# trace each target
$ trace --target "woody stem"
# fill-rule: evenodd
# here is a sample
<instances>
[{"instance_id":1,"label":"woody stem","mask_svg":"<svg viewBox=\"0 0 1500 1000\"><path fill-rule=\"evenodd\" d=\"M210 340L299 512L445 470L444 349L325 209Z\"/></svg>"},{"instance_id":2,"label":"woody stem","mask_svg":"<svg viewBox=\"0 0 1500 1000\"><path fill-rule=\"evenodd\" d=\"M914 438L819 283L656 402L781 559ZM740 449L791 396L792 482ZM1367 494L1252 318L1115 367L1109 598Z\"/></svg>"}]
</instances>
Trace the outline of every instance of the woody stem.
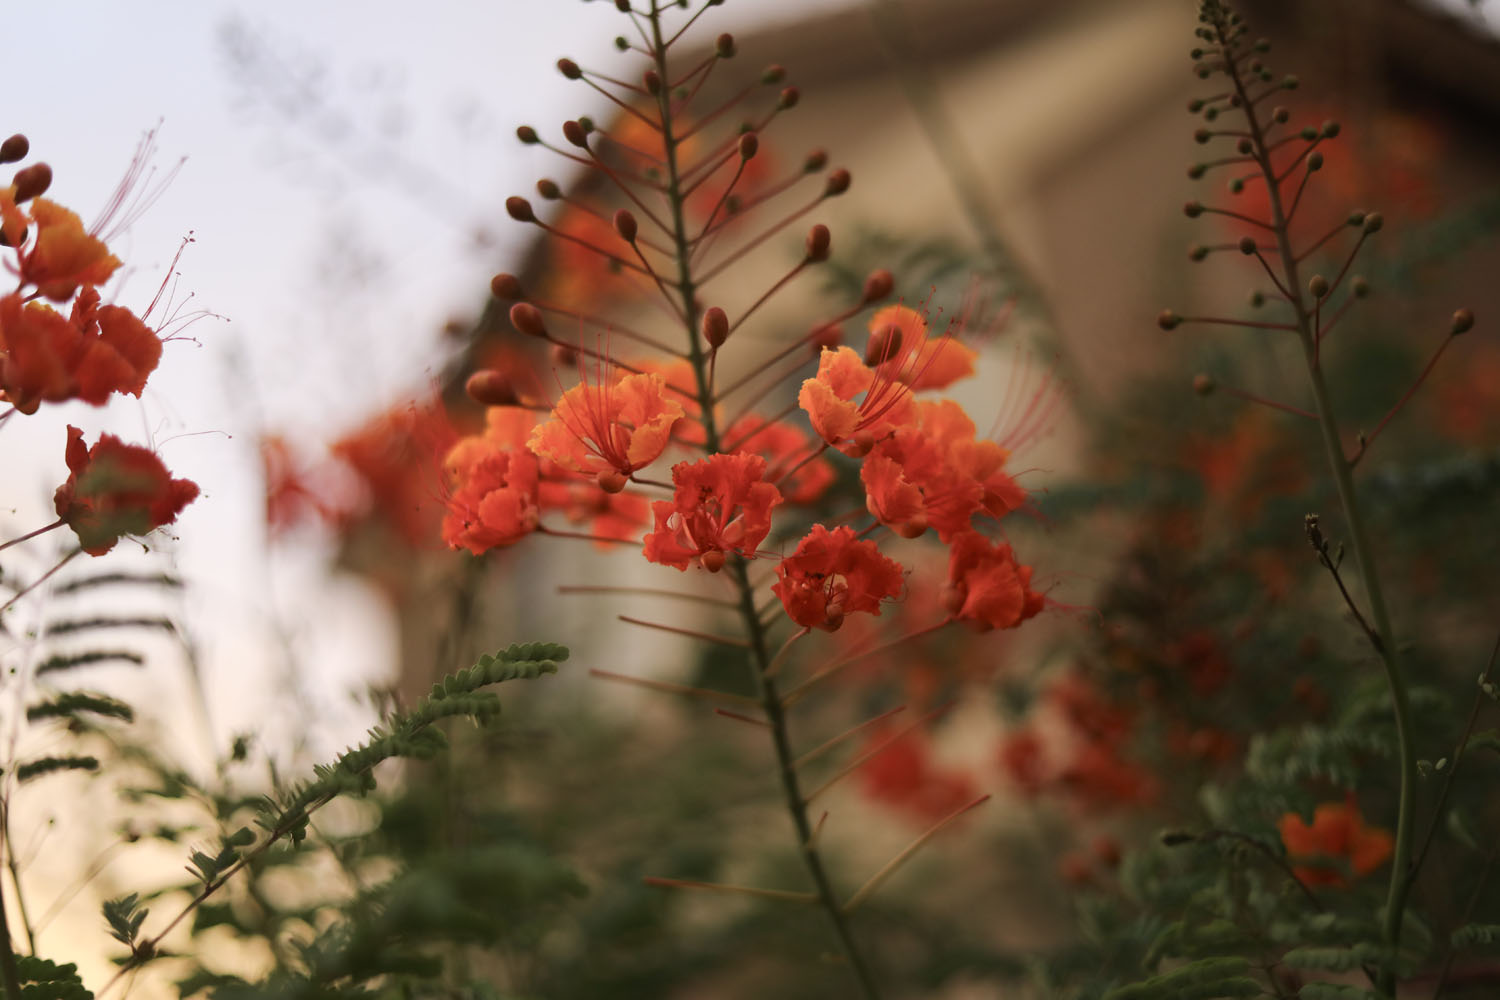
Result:
<instances>
[{"instance_id":1,"label":"woody stem","mask_svg":"<svg viewBox=\"0 0 1500 1000\"><path fill-rule=\"evenodd\" d=\"M1333 475L1365 593L1377 647L1386 675L1398 737L1400 777L1396 834L1382 932L1385 943L1394 953L1399 947L1405 906L1414 873L1411 864L1417 772L1411 729L1408 689L1401 668L1390 619L1352 479L1350 462L1346 459L1318 353L1317 335L1312 312L1305 301L1278 183L1263 129L1233 58L1225 58L1225 68L1241 101L1254 145L1254 158L1266 181L1275 236L1288 299L1295 312L1297 332L1301 340L1328 463ZM1383 969L1377 976L1376 988L1383 997L1395 997L1395 973ZM1228 54L1230 29L1221 21L1215 26Z\"/></svg>"},{"instance_id":2,"label":"woody stem","mask_svg":"<svg viewBox=\"0 0 1500 1000\"><path fill-rule=\"evenodd\" d=\"M878 1000L880 995L872 973L855 942L841 904L825 870L796 773L783 703L772 676L766 676L772 660L765 629L756 611L755 595L744 559L734 557L726 567L734 579L759 698L772 740L787 808L795 828L805 866L813 882L818 904L828 913L845 956L866 1000ZM688 359L696 375L705 452L716 455L721 447L706 353L699 333L700 311L696 296L699 281L694 273L684 211L685 197L678 157L682 136L677 136L669 91L663 87L658 98L674 247L678 268L677 288L683 301L681 313L688 339ZM670 79L659 13L654 7L648 17L652 36L651 54L661 80Z\"/></svg>"}]
</instances>

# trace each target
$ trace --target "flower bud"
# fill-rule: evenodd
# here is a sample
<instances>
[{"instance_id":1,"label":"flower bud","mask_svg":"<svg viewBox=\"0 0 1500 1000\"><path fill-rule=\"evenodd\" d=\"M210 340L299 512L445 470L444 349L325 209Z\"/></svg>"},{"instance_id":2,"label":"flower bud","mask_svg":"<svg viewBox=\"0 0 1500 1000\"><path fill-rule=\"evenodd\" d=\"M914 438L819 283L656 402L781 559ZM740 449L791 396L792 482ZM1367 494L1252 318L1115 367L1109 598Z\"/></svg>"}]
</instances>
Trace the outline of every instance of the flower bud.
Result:
<instances>
[{"instance_id":1,"label":"flower bud","mask_svg":"<svg viewBox=\"0 0 1500 1000\"><path fill-rule=\"evenodd\" d=\"M1247 137L1243 137L1238 140L1236 146L1237 152L1242 155L1249 155L1254 148L1252 140Z\"/></svg>"},{"instance_id":2,"label":"flower bud","mask_svg":"<svg viewBox=\"0 0 1500 1000\"><path fill-rule=\"evenodd\" d=\"M1362 226L1366 217L1366 213L1362 211L1355 211L1350 214L1345 223L1352 227Z\"/></svg>"},{"instance_id":3,"label":"flower bud","mask_svg":"<svg viewBox=\"0 0 1500 1000\"><path fill-rule=\"evenodd\" d=\"M829 175L826 182L824 196L831 197L839 195L847 191L851 183L852 178L848 170L843 168L838 168Z\"/></svg>"},{"instance_id":4,"label":"flower bud","mask_svg":"<svg viewBox=\"0 0 1500 1000\"><path fill-rule=\"evenodd\" d=\"M919 512L905 522L893 526L894 532L904 539L916 539L925 533L928 527L928 519L924 513Z\"/></svg>"},{"instance_id":5,"label":"flower bud","mask_svg":"<svg viewBox=\"0 0 1500 1000\"><path fill-rule=\"evenodd\" d=\"M52 181L52 168L44 162L38 162L17 172L13 180L14 190L13 200L18 205L45 193Z\"/></svg>"},{"instance_id":6,"label":"flower bud","mask_svg":"<svg viewBox=\"0 0 1500 1000\"><path fill-rule=\"evenodd\" d=\"M504 373L495 369L484 369L475 372L469 376L465 383L465 390L468 396L476 402L486 406L513 406L519 402L513 386Z\"/></svg>"},{"instance_id":7,"label":"flower bud","mask_svg":"<svg viewBox=\"0 0 1500 1000\"><path fill-rule=\"evenodd\" d=\"M715 45L716 54L721 58L732 58L736 53L735 41L732 35L728 33L722 33L716 38Z\"/></svg>"},{"instance_id":8,"label":"flower bud","mask_svg":"<svg viewBox=\"0 0 1500 1000\"><path fill-rule=\"evenodd\" d=\"M724 551L715 549L703 552L699 558L700 563L704 569L711 573L717 573L725 566L726 558Z\"/></svg>"},{"instance_id":9,"label":"flower bud","mask_svg":"<svg viewBox=\"0 0 1500 1000\"><path fill-rule=\"evenodd\" d=\"M538 134L533 126L525 125L517 126L516 133L518 140L524 144L535 144L541 141Z\"/></svg>"},{"instance_id":10,"label":"flower bud","mask_svg":"<svg viewBox=\"0 0 1500 1000\"><path fill-rule=\"evenodd\" d=\"M1247 256L1257 253L1257 245L1255 240L1251 237L1245 236L1238 241L1238 248L1241 253Z\"/></svg>"},{"instance_id":11,"label":"flower bud","mask_svg":"<svg viewBox=\"0 0 1500 1000\"><path fill-rule=\"evenodd\" d=\"M557 68L562 74L566 78L570 80L576 80L581 78L583 74L581 69L576 62L567 58L559 58L556 64Z\"/></svg>"},{"instance_id":12,"label":"flower bud","mask_svg":"<svg viewBox=\"0 0 1500 1000\"><path fill-rule=\"evenodd\" d=\"M629 39L622 35L614 38L614 44L617 50L623 52L629 50L630 46Z\"/></svg>"},{"instance_id":13,"label":"flower bud","mask_svg":"<svg viewBox=\"0 0 1500 1000\"><path fill-rule=\"evenodd\" d=\"M525 302L516 302L509 311L509 317L512 325L520 332L526 335L545 339L549 337L541 312L535 305Z\"/></svg>"},{"instance_id":14,"label":"flower bud","mask_svg":"<svg viewBox=\"0 0 1500 1000\"><path fill-rule=\"evenodd\" d=\"M660 74L654 69L648 69L643 73L642 78L643 85L648 94L654 96L660 93L662 85L662 80Z\"/></svg>"},{"instance_id":15,"label":"flower bud","mask_svg":"<svg viewBox=\"0 0 1500 1000\"><path fill-rule=\"evenodd\" d=\"M1451 322L1450 330L1451 336L1457 336L1469 331L1474 326L1474 316L1471 310L1464 307L1454 312Z\"/></svg>"},{"instance_id":16,"label":"flower bud","mask_svg":"<svg viewBox=\"0 0 1500 1000\"><path fill-rule=\"evenodd\" d=\"M1383 226L1383 216L1379 213L1369 213L1364 220L1363 226L1365 234L1373 234L1378 232Z\"/></svg>"},{"instance_id":17,"label":"flower bud","mask_svg":"<svg viewBox=\"0 0 1500 1000\"><path fill-rule=\"evenodd\" d=\"M1216 388L1216 382L1209 374L1201 373L1194 376L1192 382L1193 390L1197 395L1205 397L1212 394Z\"/></svg>"},{"instance_id":18,"label":"flower bud","mask_svg":"<svg viewBox=\"0 0 1500 1000\"><path fill-rule=\"evenodd\" d=\"M600 471L596 476L596 482L600 489L609 494L618 494L624 490L628 482L628 476L616 469L611 468Z\"/></svg>"},{"instance_id":19,"label":"flower bud","mask_svg":"<svg viewBox=\"0 0 1500 1000\"><path fill-rule=\"evenodd\" d=\"M1356 275L1351 281L1351 291L1356 298L1362 299L1368 297L1371 291L1371 287L1367 279L1363 276Z\"/></svg>"},{"instance_id":20,"label":"flower bud","mask_svg":"<svg viewBox=\"0 0 1500 1000\"><path fill-rule=\"evenodd\" d=\"M550 355L553 365L560 368L575 368L578 362L578 354L574 348L566 344L554 343L550 350Z\"/></svg>"},{"instance_id":21,"label":"flower bud","mask_svg":"<svg viewBox=\"0 0 1500 1000\"><path fill-rule=\"evenodd\" d=\"M824 350L836 349L844 341L843 328L838 323L824 325L812 332L809 343L813 356L817 357Z\"/></svg>"},{"instance_id":22,"label":"flower bud","mask_svg":"<svg viewBox=\"0 0 1500 1000\"><path fill-rule=\"evenodd\" d=\"M1326 139L1331 139L1335 138L1339 135L1341 128L1338 122L1330 120L1324 122L1321 128L1321 136Z\"/></svg>"},{"instance_id":23,"label":"flower bud","mask_svg":"<svg viewBox=\"0 0 1500 1000\"><path fill-rule=\"evenodd\" d=\"M748 160L753 158L758 152L758 138L754 131L741 136L739 140L739 154L743 160Z\"/></svg>"},{"instance_id":24,"label":"flower bud","mask_svg":"<svg viewBox=\"0 0 1500 1000\"><path fill-rule=\"evenodd\" d=\"M1315 274L1309 281L1308 288L1311 295L1316 299L1322 300L1328 293L1330 287L1328 280L1323 276L1319 274Z\"/></svg>"},{"instance_id":25,"label":"flower bud","mask_svg":"<svg viewBox=\"0 0 1500 1000\"><path fill-rule=\"evenodd\" d=\"M1204 176L1207 168L1205 164L1199 163L1192 163L1187 169L1187 176L1191 179L1199 179Z\"/></svg>"},{"instance_id":26,"label":"flower bud","mask_svg":"<svg viewBox=\"0 0 1500 1000\"><path fill-rule=\"evenodd\" d=\"M1171 309L1165 309L1160 312L1157 319L1158 326L1164 330L1173 330L1181 323L1181 319Z\"/></svg>"},{"instance_id":27,"label":"flower bud","mask_svg":"<svg viewBox=\"0 0 1500 1000\"><path fill-rule=\"evenodd\" d=\"M1197 144L1206 144L1212 139L1213 133L1208 129L1204 127L1200 127L1194 131L1194 139Z\"/></svg>"},{"instance_id":28,"label":"flower bud","mask_svg":"<svg viewBox=\"0 0 1500 1000\"><path fill-rule=\"evenodd\" d=\"M1285 124L1290 119L1290 110L1283 106L1276 106L1272 112L1272 117L1274 121L1281 124Z\"/></svg>"},{"instance_id":29,"label":"flower bud","mask_svg":"<svg viewBox=\"0 0 1500 1000\"><path fill-rule=\"evenodd\" d=\"M828 158L826 151L820 149L810 152L804 161L803 168L805 173L815 173L822 170L827 164Z\"/></svg>"},{"instance_id":30,"label":"flower bud","mask_svg":"<svg viewBox=\"0 0 1500 1000\"><path fill-rule=\"evenodd\" d=\"M14 134L0 143L0 163L7 163L16 162L25 158L29 151L29 140L23 134Z\"/></svg>"},{"instance_id":31,"label":"flower bud","mask_svg":"<svg viewBox=\"0 0 1500 1000\"><path fill-rule=\"evenodd\" d=\"M716 306L708 309L704 314L702 325L702 331L704 339L712 348L717 349L726 341L729 334L729 325L726 314L722 308Z\"/></svg>"},{"instance_id":32,"label":"flower bud","mask_svg":"<svg viewBox=\"0 0 1500 1000\"><path fill-rule=\"evenodd\" d=\"M565 139L571 144L581 148L587 148L587 132L581 122L574 120L569 120L564 122L562 129Z\"/></svg>"},{"instance_id":33,"label":"flower bud","mask_svg":"<svg viewBox=\"0 0 1500 1000\"><path fill-rule=\"evenodd\" d=\"M490 285L492 295L497 299L505 301L515 301L522 297L522 289L519 281L514 275L502 272L493 276Z\"/></svg>"},{"instance_id":34,"label":"flower bud","mask_svg":"<svg viewBox=\"0 0 1500 1000\"><path fill-rule=\"evenodd\" d=\"M616 232L627 243L634 244L638 230L637 220L629 210L622 208L614 212L613 223Z\"/></svg>"},{"instance_id":35,"label":"flower bud","mask_svg":"<svg viewBox=\"0 0 1500 1000\"><path fill-rule=\"evenodd\" d=\"M1314 172L1320 170L1324 163L1324 156L1319 152L1315 151L1307 157L1307 168L1309 172Z\"/></svg>"},{"instance_id":36,"label":"flower bud","mask_svg":"<svg viewBox=\"0 0 1500 1000\"><path fill-rule=\"evenodd\" d=\"M630 13L631 9L631 5L630 0L615 0L615 5L618 11L622 13Z\"/></svg>"},{"instance_id":37,"label":"flower bud","mask_svg":"<svg viewBox=\"0 0 1500 1000\"><path fill-rule=\"evenodd\" d=\"M862 297L862 304L868 304L880 301L888 297L893 292L894 280L890 270L880 269L873 272L867 277L863 286Z\"/></svg>"},{"instance_id":38,"label":"flower bud","mask_svg":"<svg viewBox=\"0 0 1500 1000\"><path fill-rule=\"evenodd\" d=\"M817 224L812 227L806 240L806 260L812 262L822 262L828 259L830 252L831 235L827 225Z\"/></svg>"},{"instance_id":39,"label":"flower bud","mask_svg":"<svg viewBox=\"0 0 1500 1000\"><path fill-rule=\"evenodd\" d=\"M773 64L766 69L763 73L761 79L762 84L767 85L774 85L780 83L785 77L785 68L778 64Z\"/></svg>"},{"instance_id":40,"label":"flower bud","mask_svg":"<svg viewBox=\"0 0 1500 1000\"><path fill-rule=\"evenodd\" d=\"M783 110L790 109L796 106L800 99L800 91L795 87L787 87L780 92L778 103L778 107Z\"/></svg>"},{"instance_id":41,"label":"flower bud","mask_svg":"<svg viewBox=\"0 0 1500 1000\"><path fill-rule=\"evenodd\" d=\"M1209 250L1206 246L1199 244L1194 244L1188 248L1188 257L1191 262L1201 262L1208 256Z\"/></svg>"},{"instance_id":42,"label":"flower bud","mask_svg":"<svg viewBox=\"0 0 1500 1000\"><path fill-rule=\"evenodd\" d=\"M1184 204L1183 212L1188 218L1197 218L1203 213L1204 207L1200 201L1189 201Z\"/></svg>"},{"instance_id":43,"label":"flower bud","mask_svg":"<svg viewBox=\"0 0 1500 1000\"><path fill-rule=\"evenodd\" d=\"M544 178L537 181L536 186L538 192L541 197L548 200L555 200L561 197L562 193L559 185L551 179Z\"/></svg>"},{"instance_id":44,"label":"flower bud","mask_svg":"<svg viewBox=\"0 0 1500 1000\"><path fill-rule=\"evenodd\" d=\"M1264 293L1258 290L1253 290L1248 297L1248 303L1251 308L1257 309L1263 306L1266 300Z\"/></svg>"},{"instance_id":45,"label":"flower bud","mask_svg":"<svg viewBox=\"0 0 1500 1000\"><path fill-rule=\"evenodd\" d=\"M867 346L864 359L866 365L872 367L900 356L903 344L903 335L900 327L894 324L888 324L871 333Z\"/></svg>"},{"instance_id":46,"label":"flower bud","mask_svg":"<svg viewBox=\"0 0 1500 1000\"><path fill-rule=\"evenodd\" d=\"M526 222L535 222L535 216L531 204L525 198L518 196L512 196L507 199L505 204L507 212L515 221Z\"/></svg>"}]
</instances>

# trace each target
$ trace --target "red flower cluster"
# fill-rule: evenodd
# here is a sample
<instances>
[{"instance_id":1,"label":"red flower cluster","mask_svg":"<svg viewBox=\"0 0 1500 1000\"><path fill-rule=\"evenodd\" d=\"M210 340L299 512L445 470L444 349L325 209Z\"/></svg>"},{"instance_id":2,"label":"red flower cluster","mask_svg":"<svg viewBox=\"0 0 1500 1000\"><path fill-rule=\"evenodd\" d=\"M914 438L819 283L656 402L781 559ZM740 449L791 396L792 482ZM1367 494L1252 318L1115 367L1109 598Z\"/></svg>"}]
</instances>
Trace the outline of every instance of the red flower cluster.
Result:
<instances>
[{"instance_id":1,"label":"red flower cluster","mask_svg":"<svg viewBox=\"0 0 1500 1000\"><path fill-rule=\"evenodd\" d=\"M16 290L0 298L0 403L9 404L0 417L35 413L41 404L78 400L100 407L115 393L140 396L163 351L158 332L125 307L101 304L100 286L122 265L95 231L86 230L77 214L41 196L53 180L51 168L38 162L17 172L11 185L0 190L0 245L12 249L15 259L6 266L19 279ZM69 426L65 457L71 475L53 494L58 521L14 542L66 524L77 534L82 552L103 555L124 535L145 533L172 522L199 491L193 481L172 478L156 453L106 434L90 449L78 428ZM3 162L25 158L30 146L23 136L12 136L3 143ZM116 194L115 207L123 203L138 172L133 169ZM49 299L68 308L63 312L40 300Z\"/></svg>"},{"instance_id":2,"label":"red flower cluster","mask_svg":"<svg viewBox=\"0 0 1500 1000\"><path fill-rule=\"evenodd\" d=\"M187 479L172 479L159 457L149 449L125 443L111 434L103 434L91 449L84 445L82 431L69 425L65 458L71 475L55 492L54 505L59 518L75 532L84 551L95 556L108 552L124 534L143 534L173 522L182 509L198 495L198 485Z\"/></svg>"}]
</instances>

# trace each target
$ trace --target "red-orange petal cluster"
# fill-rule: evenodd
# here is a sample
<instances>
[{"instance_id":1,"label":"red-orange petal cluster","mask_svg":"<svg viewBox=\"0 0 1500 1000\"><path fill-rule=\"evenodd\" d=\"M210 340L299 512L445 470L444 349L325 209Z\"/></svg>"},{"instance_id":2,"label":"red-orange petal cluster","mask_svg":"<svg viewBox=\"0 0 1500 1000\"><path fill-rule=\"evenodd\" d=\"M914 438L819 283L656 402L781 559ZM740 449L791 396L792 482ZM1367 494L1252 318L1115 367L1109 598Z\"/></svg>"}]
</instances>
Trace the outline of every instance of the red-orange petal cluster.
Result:
<instances>
[{"instance_id":1,"label":"red-orange petal cluster","mask_svg":"<svg viewBox=\"0 0 1500 1000\"><path fill-rule=\"evenodd\" d=\"M675 489L673 499L652 504L656 525L643 544L647 560L685 570L695 558L712 571L722 566L725 554L734 553L751 558L770 530L772 509L783 500L777 486L765 481L766 461L756 454L717 454L699 461L674 465L672 472Z\"/></svg>"},{"instance_id":2,"label":"red-orange petal cluster","mask_svg":"<svg viewBox=\"0 0 1500 1000\"><path fill-rule=\"evenodd\" d=\"M879 616L881 600L898 598L902 588L903 572L899 564L883 555L874 541L859 539L851 528L841 525L832 531L817 523L801 541L793 554L784 558L777 568L778 582L772 586L789 617L799 625L835 631L849 613L865 612Z\"/></svg>"},{"instance_id":3,"label":"red-orange petal cluster","mask_svg":"<svg viewBox=\"0 0 1500 1000\"><path fill-rule=\"evenodd\" d=\"M808 414L814 430L827 442L851 454L860 455L867 453L871 445L896 427L910 421L913 411L910 389L894 379L889 371L874 371L849 347L821 351L817 375L804 381L799 392L798 403ZM862 392L863 398L855 401Z\"/></svg>"},{"instance_id":4,"label":"red-orange petal cluster","mask_svg":"<svg viewBox=\"0 0 1500 1000\"><path fill-rule=\"evenodd\" d=\"M20 266L22 281L36 285L42 296L61 302L71 297L80 285L99 285L108 280L122 262L110 254L104 242L86 231L78 214L44 198L37 198L32 202L31 215L38 231L29 249L21 255Z\"/></svg>"},{"instance_id":5,"label":"red-orange petal cluster","mask_svg":"<svg viewBox=\"0 0 1500 1000\"><path fill-rule=\"evenodd\" d=\"M815 454L820 448L810 443L806 434L797 428L784 422L768 422L754 413L738 419L722 436L727 451L761 455L767 462L767 479L778 483L786 502L793 504L810 504L816 502L834 481L834 472L827 461Z\"/></svg>"},{"instance_id":6,"label":"red-orange petal cluster","mask_svg":"<svg viewBox=\"0 0 1500 1000\"><path fill-rule=\"evenodd\" d=\"M128 444L106 433L91 448L84 445L82 431L69 425L65 459L71 475L55 492L54 503L58 516L75 532L84 551L95 556L108 552L123 534L144 534L174 521L183 508L199 494L198 486L188 479L172 479L162 460L149 448Z\"/></svg>"},{"instance_id":7,"label":"red-orange petal cluster","mask_svg":"<svg viewBox=\"0 0 1500 1000\"><path fill-rule=\"evenodd\" d=\"M977 532L969 532L956 537L951 546L948 578L945 601L955 618L973 623L983 629L1012 628L1041 611L1045 604L1044 596L1030 590L1031 567L1019 565L1011 546L992 541Z\"/></svg>"},{"instance_id":8,"label":"red-orange petal cluster","mask_svg":"<svg viewBox=\"0 0 1500 1000\"><path fill-rule=\"evenodd\" d=\"M914 391L943 388L959 380L973 375L977 353L947 333L937 337L929 337L927 321L922 314L906 306L897 304L879 309L869 320L870 339L866 360L888 377L909 387Z\"/></svg>"},{"instance_id":9,"label":"red-orange petal cluster","mask_svg":"<svg viewBox=\"0 0 1500 1000\"><path fill-rule=\"evenodd\" d=\"M25 302L19 293L0 298L0 397L24 413L34 412L41 402L60 402L75 399L102 406L113 392L139 394L160 360L163 345L155 332L125 307L99 305L99 293L90 286L80 294L67 317L41 302Z\"/></svg>"},{"instance_id":10,"label":"red-orange petal cluster","mask_svg":"<svg viewBox=\"0 0 1500 1000\"><path fill-rule=\"evenodd\" d=\"M524 444L536 421L531 411L515 407L493 407L488 410L485 432L462 439L451 448L443 462L450 492L442 528L443 539L451 548L466 548L476 556L492 548L511 545L536 529L539 522L539 462Z\"/></svg>"},{"instance_id":11,"label":"red-orange petal cluster","mask_svg":"<svg viewBox=\"0 0 1500 1000\"><path fill-rule=\"evenodd\" d=\"M1345 885L1348 872L1360 877L1376 870L1390 858L1393 850L1393 837L1385 829L1366 827L1357 805L1351 800L1320 804L1314 811L1313 821L1309 826L1297 813L1286 813L1278 822L1278 830L1296 876L1306 884Z\"/></svg>"},{"instance_id":12,"label":"red-orange petal cluster","mask_svg":"<svg viewBox=\"0 0 1500 1000\"><path fill-rule=\"evenodd\" d=\"M552 411L551 419L535 428L527 444L531 451L576 472L593 475L612 472L625 476L657 459L668 446L674 424L685 415L682 403L667 390L663 377L654 373L630 374L616 380L602 379L593 385L584 380L563 394Z\"/></svg>"}]
</instances>

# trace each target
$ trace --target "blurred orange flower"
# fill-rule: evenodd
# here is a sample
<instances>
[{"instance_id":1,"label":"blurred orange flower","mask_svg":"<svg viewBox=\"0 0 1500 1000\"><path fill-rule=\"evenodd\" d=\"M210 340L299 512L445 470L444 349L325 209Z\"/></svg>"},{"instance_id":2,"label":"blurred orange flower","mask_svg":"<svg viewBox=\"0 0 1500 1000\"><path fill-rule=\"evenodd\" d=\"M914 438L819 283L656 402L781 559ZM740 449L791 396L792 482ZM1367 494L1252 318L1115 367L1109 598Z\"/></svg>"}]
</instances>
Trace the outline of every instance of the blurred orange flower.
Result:
<instances>
[{"instance_id":1,"label":"blurred orange flower","mask_svg":"<svg viewBox=\"0 0 1500 1000\"><path fill-rule=\"evenodd\" d=\"M1279 833L1296 877L1306 884L1340 886L1347 885L1347 874L1366 875L1382 866L1392 856L1393 836L1385 829L1366 827L1357 805L1351 796L1344 801L1320 804L1314 811L1313 821L1309 826L1297 813L1286 813L1278 822Z\"/></svg>"}]
</instances>

